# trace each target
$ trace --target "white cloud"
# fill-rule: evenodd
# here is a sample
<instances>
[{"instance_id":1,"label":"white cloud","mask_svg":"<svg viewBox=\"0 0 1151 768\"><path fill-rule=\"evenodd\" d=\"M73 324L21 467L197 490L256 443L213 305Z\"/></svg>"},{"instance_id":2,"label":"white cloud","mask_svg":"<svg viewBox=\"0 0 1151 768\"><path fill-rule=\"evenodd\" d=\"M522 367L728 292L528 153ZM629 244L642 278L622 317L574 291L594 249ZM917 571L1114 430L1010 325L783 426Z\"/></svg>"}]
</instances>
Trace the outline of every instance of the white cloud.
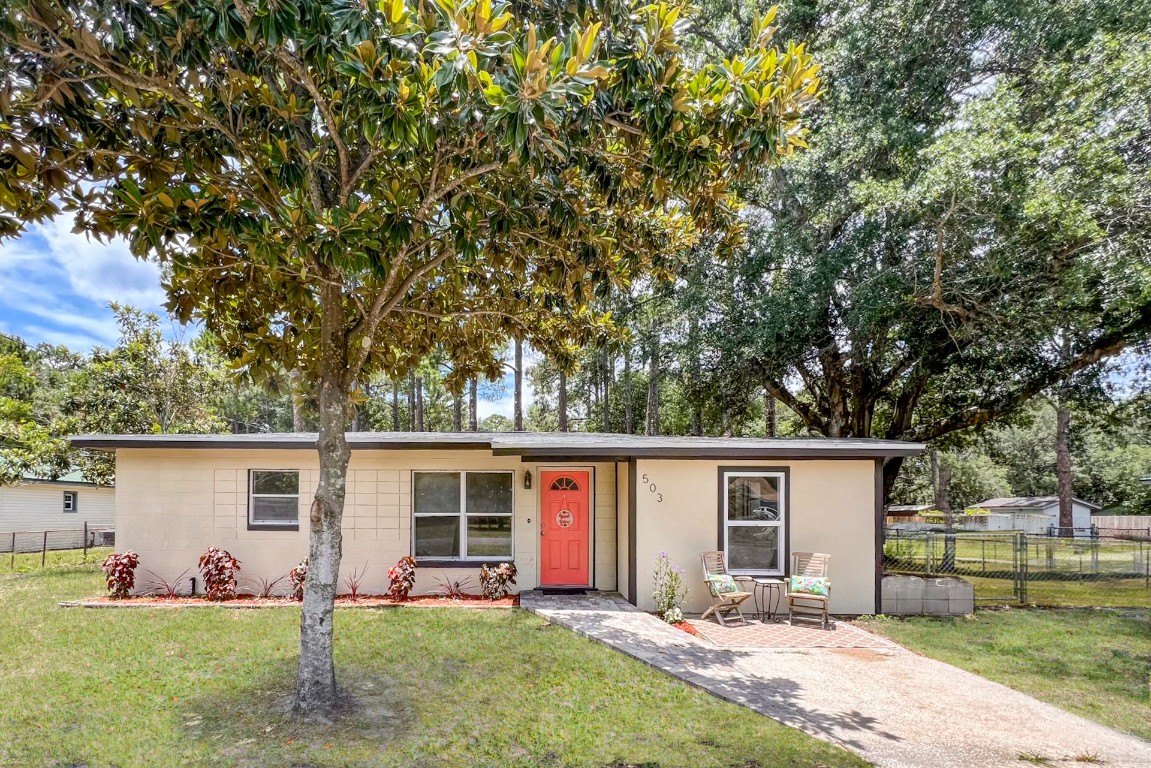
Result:
<instances>
[{"instance_id":1,"label":"white cloud","mask_svg":"<svg viewBox=\"0 0 1151 768\"><path fill-rule=\"evenodd\" d=\"M83 333L73 333L66 330L53 329L38 325L28 325L18 329L5 330L11 335L18 335L37 343L45 343L53 345L62 345L74 351L86 351L96 346L110 346L103 338L95 338Z\"/></svg>"},{"instance_id":2,"label":"white cloud","mask_svg":"<svg viewBox=\"0 0 1151 768\"><path fill-rule=\"evenodd\" d=\"M74 234L66 220L58 219L37 228L49 246L51 254L67 275L74 293L97 302L117 301L141 307L150 308L164 303L165 295L160 285L160 269L155 263L136 259L131 253L126 242L118 237L103 244L82 234Z\"/></svg>"},{"instance_id":3,"label":"white cloud","mask_svg":"<svg viewBox=\"0 0 1151 768\"><path fill-rule=\"evenodd\" d=\"M71 232L71 220L63 218L48 223L30 225L22 238L0 244L0 324L7 333L19 335L34 343L66 344L77 351L83 351L97 344L108 346L115 343L119 333L113 316L106 306L109 302L119 302L162 314L163 291L160 285L160 270L155 264L139 261L132 256L125 242L117 238L105 244Z\"/></svg>"}]
</instances>

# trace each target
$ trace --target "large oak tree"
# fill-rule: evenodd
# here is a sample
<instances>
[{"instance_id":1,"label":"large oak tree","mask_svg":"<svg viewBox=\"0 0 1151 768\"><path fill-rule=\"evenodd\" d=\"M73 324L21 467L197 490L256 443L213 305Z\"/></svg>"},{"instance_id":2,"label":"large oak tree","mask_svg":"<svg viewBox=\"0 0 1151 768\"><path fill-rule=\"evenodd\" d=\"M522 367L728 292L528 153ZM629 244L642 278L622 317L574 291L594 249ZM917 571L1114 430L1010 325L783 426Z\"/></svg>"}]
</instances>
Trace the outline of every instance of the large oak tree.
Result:
<instances>
[{"instance_id":1,"label":"large oak tree","mask_svg":"<svg viewBox=\"0 0 1151 768\"><path fill-rule=\"evenodd\" d=\"M296 707L303 714L332 715L339 703L332 652L332 615L341 551L341 524L349 450L345 435L353 391L375 371L401 377L437 348L451 360L455 387L478 375L495 376L504 338L523 338L543 352L611 331L610 317L590 310L592 298L645 273L674 270L676 257L705 233L735 227L733 181L804 144L803 114L819 96L817 68L802 45L774 46L770 15L756 23L749 47L719 64L691 65L681 54L678 38L689 24L686 4L543 2L513 7L488 0L301 0L1 0L0 5L0 208L0 233L18 233L24 222L67 213L94 236L126 235L136 255L162 263L172 309L181 319L202 321L238 369L258 380L280 370L294 371L319 402L319 481L309 519L311 564L303 605Z\"/></svg>"},{"instance_id":2,"label":"large oak tree","mask_svg":"<svg viewBox=\"0 0 1151 768\"><path fill-rule=\"evenodd\" d=\"M1073 377L1097 375L1122 354L1145 353L1151 344L1151 120L1146 101L1151 82L1151 5L1145 0L1122 4L1061 0L801 1L789 8L788 27L817 45L826 58L827 98L810 137L811 149L769 170L748 194L749 248L706 269L707 289L694 295L685 280L679 288L682 314L702 314L709 391L755 395L764 389L798 415L806 431L829 436L935 440L1005 417ZM714 14L715 44L724 45L740 17L741 0L714 0L732 12ZM893 460L886 467L889 488L901 464Z\"/></svg>"}]
</instances>

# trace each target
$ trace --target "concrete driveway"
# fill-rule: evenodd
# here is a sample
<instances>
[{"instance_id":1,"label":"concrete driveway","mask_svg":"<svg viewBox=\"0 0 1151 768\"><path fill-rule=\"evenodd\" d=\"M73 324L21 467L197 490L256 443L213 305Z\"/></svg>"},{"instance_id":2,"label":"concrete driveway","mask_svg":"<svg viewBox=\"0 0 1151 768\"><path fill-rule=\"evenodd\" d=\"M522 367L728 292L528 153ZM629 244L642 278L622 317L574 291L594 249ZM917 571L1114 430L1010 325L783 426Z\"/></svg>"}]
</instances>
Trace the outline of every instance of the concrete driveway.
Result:
<instances>
[{"instance_id":1,"label":"concrete driveway","mask_svg":"<svg viewBox=\"0 0 1151 768\"><path fill-rule=\"evenodd\" d=\"M724 699L746 706L778 721L855 752L881 768L964 768L1030 765L1021 757L1043 758L1056 766L1078 766L1097 761L1112 767L1151 768L1151 744L1071 714L1026 695L941 662L919 656L854 626L855 647L790 649L786 648L720 647L692 637L631 606L619 596L608 592L583 596L548 596L525 592L520 605L552 621L634 657Z\"/></svg>"}]
</instances>

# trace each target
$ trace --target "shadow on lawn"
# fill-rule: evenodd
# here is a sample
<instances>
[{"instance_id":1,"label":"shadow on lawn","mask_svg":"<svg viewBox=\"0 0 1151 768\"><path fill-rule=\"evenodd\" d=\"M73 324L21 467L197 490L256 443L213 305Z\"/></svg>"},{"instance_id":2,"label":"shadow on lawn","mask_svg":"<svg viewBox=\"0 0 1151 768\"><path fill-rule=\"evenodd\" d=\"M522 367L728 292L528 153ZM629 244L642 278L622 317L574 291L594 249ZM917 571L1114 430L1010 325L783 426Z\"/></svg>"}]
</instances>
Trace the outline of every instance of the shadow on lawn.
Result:
<instances>
[{"instance_id":1,"label":"shadow on lawn","mask_svg":"<svg viewBox=\"0 0 1151 768\"><path fill-rule=\"evenodd\" d=\"M290 713L295 666L270 659L252 678L254 682L245 686L212 691L181 702L187 737L200 747L209 751L221 761L232 760L243 766L290 765L296 768L309 768L309 751L326 752L345 747L368 744L382 746L401 738L413 720L412 710L397 680L391 679L379 671L367 671L350 666L341 666L338 671L343 699L341 715L333 722L306 721Z\"/></svg>"}]
</instances>

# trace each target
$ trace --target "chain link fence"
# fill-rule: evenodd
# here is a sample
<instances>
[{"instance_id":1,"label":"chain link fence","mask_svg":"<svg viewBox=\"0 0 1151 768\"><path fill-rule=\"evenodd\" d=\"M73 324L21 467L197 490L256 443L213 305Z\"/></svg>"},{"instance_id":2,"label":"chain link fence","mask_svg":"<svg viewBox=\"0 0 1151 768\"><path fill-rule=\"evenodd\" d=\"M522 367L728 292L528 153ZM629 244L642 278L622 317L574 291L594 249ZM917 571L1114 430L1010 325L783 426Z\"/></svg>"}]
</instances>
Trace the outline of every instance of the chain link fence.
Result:
<instances>
[{"instance_id":1,"label":"chain link fence","mask_svg":"<svg viewBox=\"0 0 1151 768\"><path fill-rule=\"evenodd\" d=\"M14 567L17 555L39 553L41 566L46 565L48 553L65 550L76 550L85 560L89 549L115 546L115 532L112 526L93 526L86 523L81 528L28 531L0 531L0 556L7 555L10 566Z\"/></svg>"},{"instance_id":2,"label":"chain link fence","mask_svg":"<svg viewBox=\"0 0 1151 768\"><path fill-rule=\"evenodd\" d=\"M1109 537L1096 531L1063 531L1066 535L1040 535L1017 532L974 533L914 532L889 529L885 531L885 569L891 573L961 577L973 583L977 602L1013 602L1063 606L1151 606L1151 540L1135 536Z\"/></svg>"}]
</instances>

